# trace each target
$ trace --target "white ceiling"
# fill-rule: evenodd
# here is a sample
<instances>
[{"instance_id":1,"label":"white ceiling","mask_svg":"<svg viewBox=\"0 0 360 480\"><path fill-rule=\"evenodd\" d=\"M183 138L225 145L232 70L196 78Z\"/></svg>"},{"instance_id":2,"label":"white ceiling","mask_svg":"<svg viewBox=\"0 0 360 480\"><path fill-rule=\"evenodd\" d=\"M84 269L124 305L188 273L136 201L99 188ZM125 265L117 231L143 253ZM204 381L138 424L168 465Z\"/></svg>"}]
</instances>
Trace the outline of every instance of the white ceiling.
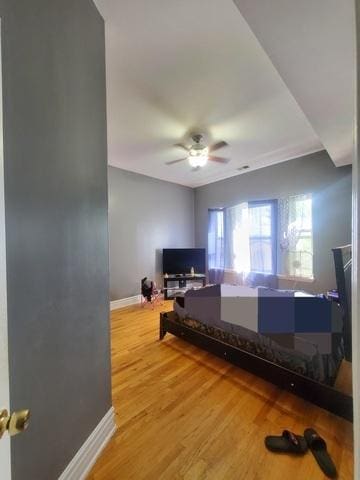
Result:
<instances>
[{"instance_id":1,"label":"white ceiling","mask_svg":"<svg viewBox=\"0 0 360 480\"><path fill-rule=\"evenodd\" d=\"M252 170L322 149L322 143L277 71L232 0L95 0L106 23L109 164L158 178L194 187L239 174L237 168L248 164ZM185 153L172 145L183 140L190 129L197 129L208 134L210 141L226 140L230 146L217 153L231 158L231 162L226 166L210 163L199 172L192 172L187 162L166 167L165 162L183 157Z\"/></svg>"},{"instance_id":2,"label":"white ceiling","mask_svg":"<svg viewBox=\"0 0 360 480\"><path fill-rule=\"evenodd\" d=\"M239 9L304 112L334 162L338 166L352 163L355 109L355 84L356 72L355 57L355 0L234 0Z\"/></svg>"}]
</instances>

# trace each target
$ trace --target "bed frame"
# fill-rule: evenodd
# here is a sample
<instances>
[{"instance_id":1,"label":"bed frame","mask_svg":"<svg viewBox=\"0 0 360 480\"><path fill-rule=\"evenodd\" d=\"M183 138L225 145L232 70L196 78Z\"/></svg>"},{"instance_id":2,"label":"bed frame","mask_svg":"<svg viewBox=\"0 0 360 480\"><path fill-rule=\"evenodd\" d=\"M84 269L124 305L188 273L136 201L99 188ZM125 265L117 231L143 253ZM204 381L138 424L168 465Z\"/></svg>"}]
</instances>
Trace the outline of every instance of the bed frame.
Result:
<instances>
[{"instance_id":1,"label":"bed frame","mask_svg":"<svg viewBox=\"0 0 360 480\"><path fill-rule=\"evenodd\" d=\"M281 366L243 350L183 325L176 321L177 315L174 311L160 313L160 341L164 338L166 333L170 333L189 342L254 374L272 383L281 388L297 395L349 421L353 422L353 401L352 397L329 386L315 381Z\"/></svg>"},{"instance_id":2,"label":"bed frame","mask_svg":"<svg viewBox=\"0 0 360 480\"><path fill-rule=\"evenodd\" d=\"M345 355L346 360L352 362L352 327L351 304L351 281L352 259L352 245L346 245L346 246L335 248L333 250L336 277L337 281L337 287L339 298L339 302L342 308L343 312L344 332L343 330Z\"/></svg>"}]
</instances>

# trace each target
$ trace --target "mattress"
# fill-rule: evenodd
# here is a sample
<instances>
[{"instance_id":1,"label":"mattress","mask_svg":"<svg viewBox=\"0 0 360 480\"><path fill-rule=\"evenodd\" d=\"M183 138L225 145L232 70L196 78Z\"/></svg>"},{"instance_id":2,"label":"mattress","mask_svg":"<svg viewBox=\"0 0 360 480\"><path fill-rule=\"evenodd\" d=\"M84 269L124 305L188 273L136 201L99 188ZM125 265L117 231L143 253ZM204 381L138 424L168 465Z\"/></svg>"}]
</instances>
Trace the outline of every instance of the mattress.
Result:
<instances>
[{"instance_id":1,"label":"mattress","mask_svg":"<svg viewBox=\"0 0 360 480\"><path fill-rule=\"evenodd\" d=\"M335 303L329 301L325 298L301 292L276 290L260 287L255 288L229 285L216 285L186 292L182 301L175 300L174 309L178 315L178 321L183 324L271 361L313 379L330 385L334 383L343 355L342 319L340 310Z\"/></svg>"}]
</instances>

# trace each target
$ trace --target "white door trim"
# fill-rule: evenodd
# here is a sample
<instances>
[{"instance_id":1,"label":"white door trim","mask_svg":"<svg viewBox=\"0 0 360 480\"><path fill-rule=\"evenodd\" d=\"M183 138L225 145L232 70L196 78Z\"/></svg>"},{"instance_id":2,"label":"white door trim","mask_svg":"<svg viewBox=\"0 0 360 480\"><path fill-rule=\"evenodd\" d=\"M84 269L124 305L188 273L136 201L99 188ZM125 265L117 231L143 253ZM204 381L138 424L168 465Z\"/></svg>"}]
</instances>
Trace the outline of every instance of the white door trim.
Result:
<instances>
[{"instance_id":1,"label":"white door trim","mask_svg":"<svg viewBox=\"0 0 360 480\"><path fill-rule=\"evenodd\" d=\"M360 358L360 328L359 328L360 296L358 290L360 283L359 277L360 273L359 256L359 212L360 208L359 203L359 173L358 158L355 158L353 165L353 221L352 244L352 336L352 365L353 397L354 419L353 427L354 433L354 479L360 479L360 387L360 370L359 366Z\"/></svg>"},{"instance_id":2,"label":"white door trim","mask_svg":"<svg viewBox=\"0 0 360 480\"><path fill-rule=\"evenodd\" d=\"M353 168L352 173L353 177L352 196L352 217L353 221L352 226L352 375L353 385L354 419L353 429L354 431L354 479L360 479L360 364L360 328L359 324L360 306L360 295L359 291L360 285L360 243L359 239L360 233L360 198L359 194L360 186L360 171L359 158L360 148L359 144L360 136L360 73L359 61L360 51L360 6L357 0L355 2L356 26L356 52L355 63L357 67L357 78L355 79L356 91L355 108L354 131L354 149Z\"/></svg>"},{"instance_id":3,"label":"white door trim","mask_svg":"<svg viewBox=\"0 0 360 480\"><path fill-rule=\"evenodd\" d=\"M1 39L0 42L0 135L0 409L5 408L10 410L9 389L9 369L8 346L8 323L7 300L6 252L5 208L4 167L3 130L3 106L2 83ZM10 439L6 433L0 441L0 454L1 476L4 480L11 480L11 474ZM1 37L1 18L0 20L0 39Z\"/></svg>"}]
</instances>

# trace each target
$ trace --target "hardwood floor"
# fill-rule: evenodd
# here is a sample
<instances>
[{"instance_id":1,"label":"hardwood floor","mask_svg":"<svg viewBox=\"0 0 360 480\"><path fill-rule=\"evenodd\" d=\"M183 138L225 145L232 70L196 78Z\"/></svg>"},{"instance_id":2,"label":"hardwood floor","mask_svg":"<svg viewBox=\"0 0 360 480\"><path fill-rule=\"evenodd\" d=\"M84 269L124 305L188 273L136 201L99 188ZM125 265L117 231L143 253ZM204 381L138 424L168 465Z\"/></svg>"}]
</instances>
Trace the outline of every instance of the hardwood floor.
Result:
<instances>
[{"instance_id":1,"label":"hardwood floor","mask_svg":"<svg viewBox=\"0 0 360 480\"><path fill-rule=\"evenodd\" d=\"M171 310L171 301L153 310L136 306L112 312L112 359L113 403L115 408L118 430L89 475L88 480L276 480L290 478L294 480L325 480L311 453L299 458L269 453L264 446L264 437L268 434L278 434L286 428L301 434L306 427L312 426L324 437L339 471L339 480L353 479L352 424L294 396L177 338L168 334L162 342L158 341L159 311Z\"/></svg>"}]
</instances>

